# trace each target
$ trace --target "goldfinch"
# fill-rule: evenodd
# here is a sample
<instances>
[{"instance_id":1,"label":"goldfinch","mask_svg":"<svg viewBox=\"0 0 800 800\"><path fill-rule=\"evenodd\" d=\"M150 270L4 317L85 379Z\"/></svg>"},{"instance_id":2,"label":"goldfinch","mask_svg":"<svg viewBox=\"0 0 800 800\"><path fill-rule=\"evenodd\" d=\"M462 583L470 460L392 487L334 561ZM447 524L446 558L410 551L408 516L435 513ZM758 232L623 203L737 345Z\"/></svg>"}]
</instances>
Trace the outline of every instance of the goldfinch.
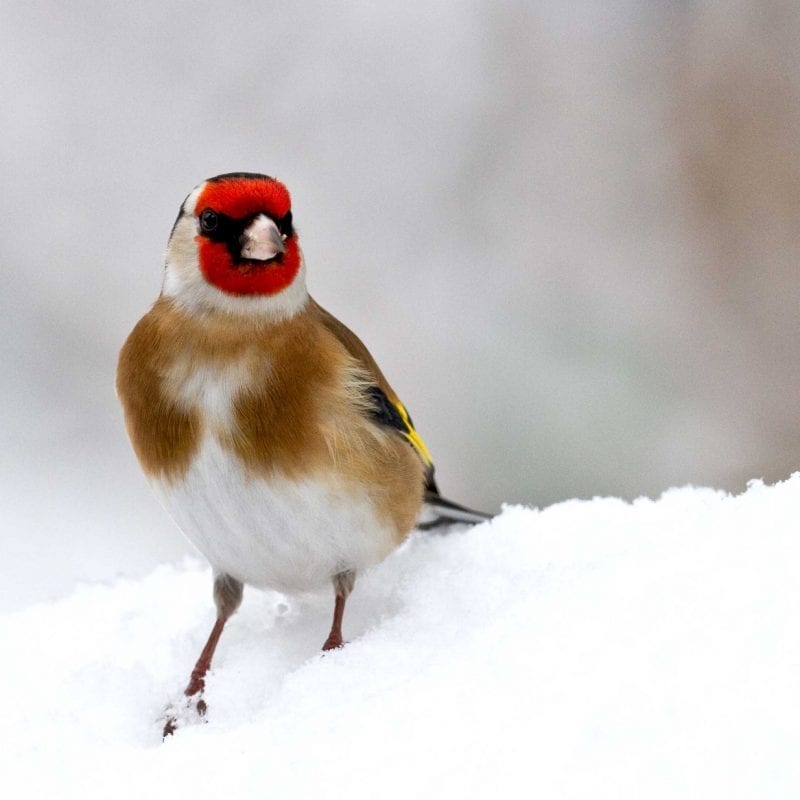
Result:
<instances>
[{"instance_id":1,"label":"goldfinch","mask_svg":"<svg viewBox=\"0 0 800 800\"><path fill-rule=\"evenodd\" d=\"M359 338L309 296L305 282L305 264L293 223L289 191L277 179L254 173L229 173L202 182L184 200L169 239L162 292L150 311L140 320L121 349L116 381L129 437L145 475L167 512L212 565L217 619L184 692L199 713L205 712L204 680L225 622L240 606L244 584L293 593L333 584L335 599L333 622L323 650L341 647L344 606L357 574L383 559L408 536L427 509L426 527L452 520L475 523L488 517L441 498L434 481L432 458L400 400ZM163 734L173 733L176 719L168 718Z\"/></svg>"}]
</instances>

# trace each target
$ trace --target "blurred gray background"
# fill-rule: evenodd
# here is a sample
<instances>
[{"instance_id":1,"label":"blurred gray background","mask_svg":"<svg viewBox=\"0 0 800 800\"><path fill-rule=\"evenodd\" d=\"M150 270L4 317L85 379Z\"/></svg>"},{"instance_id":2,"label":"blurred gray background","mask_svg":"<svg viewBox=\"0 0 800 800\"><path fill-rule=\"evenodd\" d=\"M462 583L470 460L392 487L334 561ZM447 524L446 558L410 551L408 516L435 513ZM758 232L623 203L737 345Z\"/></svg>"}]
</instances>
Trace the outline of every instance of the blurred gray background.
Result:
<instances>
[{"instance_id":1,"label":"blurred gray background","mask_svg":"<svg viewBox=\"0 0 800 800\"><path fill-rule=\"evenodd\" d=\"M800 5L783 1L522 3L192 3L2 3L0 34L2 266L0 301L0 545L0 610L63 594L78 581L139 575L190 550L151 495L129 450L113 388L117 349L159 292L165 244L179 204L194 184L221 171L244 170L271 173L289 184L314 296L363 337L406 402L437 461L440 487L456 499L494 510L504 501L542 506L571 497L656 495L669 486L693 483L741 491L749 478L784 479L800 464L798 424L800 128Z\"/></svg>"}]
</instances>

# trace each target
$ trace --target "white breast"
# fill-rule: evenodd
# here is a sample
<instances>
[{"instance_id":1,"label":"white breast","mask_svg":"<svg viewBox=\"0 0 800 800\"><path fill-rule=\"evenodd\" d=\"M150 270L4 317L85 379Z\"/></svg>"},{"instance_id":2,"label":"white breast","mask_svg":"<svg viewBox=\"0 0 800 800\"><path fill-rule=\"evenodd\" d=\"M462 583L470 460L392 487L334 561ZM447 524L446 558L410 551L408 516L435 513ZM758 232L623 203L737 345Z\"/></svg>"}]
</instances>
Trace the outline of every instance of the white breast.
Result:
<instances>
[{"instance_id":1,"label":"white breast","mask_svg":"<svg viewBox=\"0 0 800 800\"><path fill-rule=\"evenodd\" d=\"M283 476L257 477L246 472L237 455L221 446L217 434L229 430L232 423L230 403L234 390L241 386L247 372L231 366L223 372L196 370L180 379L180 397L201 411L206 422L200 450L184 478L174 483L155 478L150 482L162 503L189 540L198 548L217 572L224 572L250 585L290 592L309 590L327 585L335 574L347 570L359 572L385 558L395 545L390 527L378 517L366 491L354 492L332 474L310 477L299 482Z\"/></svg>"}]
</instances>

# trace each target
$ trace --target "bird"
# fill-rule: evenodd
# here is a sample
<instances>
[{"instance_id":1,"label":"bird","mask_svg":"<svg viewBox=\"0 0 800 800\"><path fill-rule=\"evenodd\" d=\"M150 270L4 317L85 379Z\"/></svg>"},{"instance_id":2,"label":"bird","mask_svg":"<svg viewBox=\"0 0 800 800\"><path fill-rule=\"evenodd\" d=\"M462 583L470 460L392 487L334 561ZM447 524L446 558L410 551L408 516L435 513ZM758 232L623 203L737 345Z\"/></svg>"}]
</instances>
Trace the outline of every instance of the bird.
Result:
<instances>
[{"instance_id":1,"label":"bird","mask_svg":"<svg viewBox=\"0 0 800 800\"><path fill-rule=\"evenodd\" d=\"M245 585L292 594L332 586L334 599L333 620L322 650L341 648L344 608L358 574L384 559L417 528L428 529L453 522L480 523L491 516L443 498L435 482L433 461L408 412L361 339L308 295L306 269L286 185L261 173L233 172L207 179L192 190L182 204L168 241L161 294L128 336L120 352L115 383L128 435L147 482L180 529L212 566L216 620L183 693L196 715L206 715L205 680L224 626L241 604ZM178 722L174 712L165 721L163 737L173 734Z\"/></svg>"}]
</instances>

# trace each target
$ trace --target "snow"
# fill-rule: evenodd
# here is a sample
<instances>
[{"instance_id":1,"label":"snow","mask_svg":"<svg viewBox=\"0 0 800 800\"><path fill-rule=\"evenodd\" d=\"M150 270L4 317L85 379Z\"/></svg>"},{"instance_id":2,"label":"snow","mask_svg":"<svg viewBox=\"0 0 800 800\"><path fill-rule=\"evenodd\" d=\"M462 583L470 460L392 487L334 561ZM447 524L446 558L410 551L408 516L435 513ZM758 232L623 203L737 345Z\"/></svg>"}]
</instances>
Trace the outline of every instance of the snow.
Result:
<instances>
[{"instance_id":1,"label":"snow","mask_svg":"<svg viewBox=\"0 0 800 800\"><path fill-rule=\"evenodd\" d=\"M0 617L0 765L5 787L35 798L115 797L348 798L440 797L647 798L800 796L800 714L800 539L800 479L800 474L772 487L754 481L742 496L691 488L670 490L657 500L599 499L561 503L541 511L511 506L492 522L442 535L420 534L358 582L345 616L346 648L323 656L318 650L329 628L332 604L330 596L289 597L251 589L223 636L207 686L208 722L183 728L162 744L160 737L163 709L178 698L213 622L210 570L195 560L161 567L145 579L79 587L70 597Z\"/></svg>"}]
</instances>

